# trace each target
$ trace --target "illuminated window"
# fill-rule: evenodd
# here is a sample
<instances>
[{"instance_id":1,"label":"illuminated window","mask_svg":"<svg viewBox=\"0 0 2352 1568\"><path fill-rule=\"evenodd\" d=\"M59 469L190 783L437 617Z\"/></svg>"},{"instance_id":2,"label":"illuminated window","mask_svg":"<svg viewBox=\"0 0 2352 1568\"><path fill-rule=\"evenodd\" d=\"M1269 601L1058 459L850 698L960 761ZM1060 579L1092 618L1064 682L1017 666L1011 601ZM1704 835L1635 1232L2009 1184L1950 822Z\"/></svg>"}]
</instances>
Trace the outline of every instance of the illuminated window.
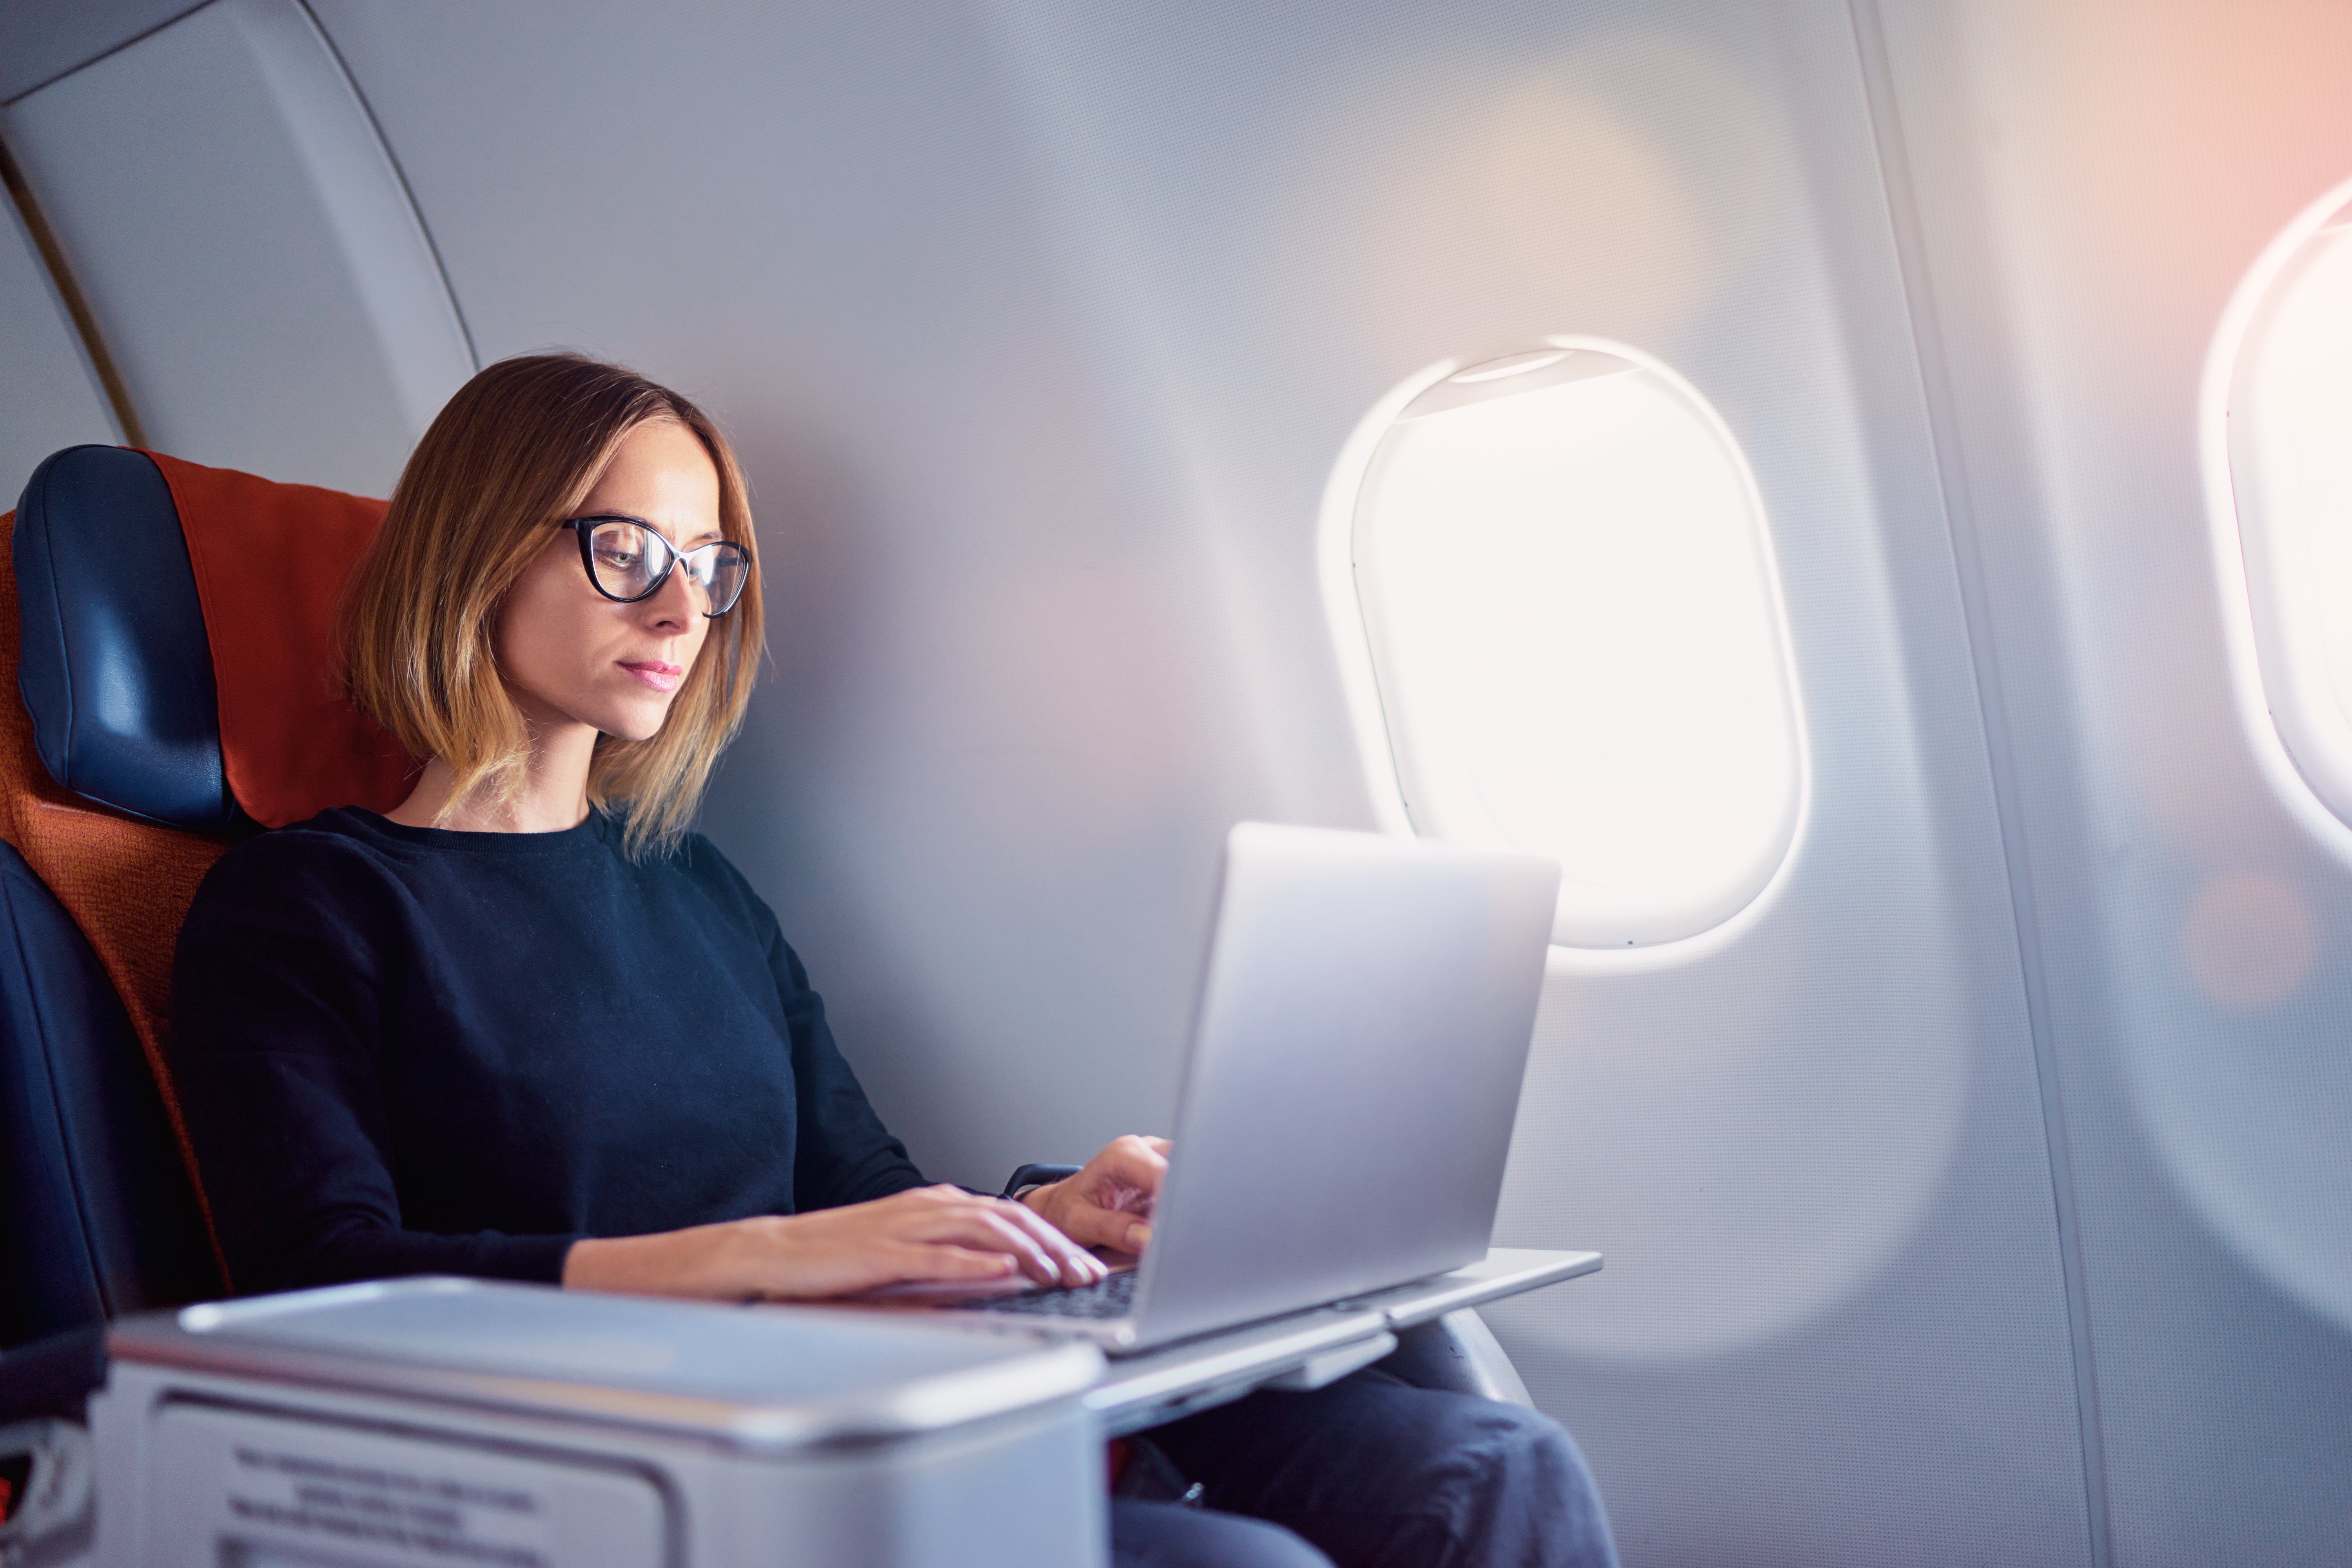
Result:
<instances>
[{"instance_id":1,"label":"illuminated window","mask_svg":"<svg viewBox=\"0 0 2352 1568\"><path fill-rule=\"evenodd\" d=\"M1396 828L1557 858L1564 874L1553 939L1566 947L1616 948L1669 942L1717 927L1756 900L1786 860L1804 810L1806 761L1776 570L1756 485L1727 426L1686 382L1637 350L1587 339L1555 339L1540 349L1474 364L1439 367L1400 388L1360 427L1335 475L1324 518L1326 587L1378 798Z\"/></svg>"},{"instance_id":2,"label":"illuminated window","mask_svg":"<svg viewBox=\"0 0 2352 1568\"><path fill-rule=\"evenodd\" d=\"M2314 793L2340 824L2352 821L2352 182L2307 210L2258 260L2226 314L2208 367L2204 412L2207 466L2227 608L2237 646L2241 698L2266 761L2282 746L2291 768L2271 768L2294 805Z\"/></svg>"}]
</instances>

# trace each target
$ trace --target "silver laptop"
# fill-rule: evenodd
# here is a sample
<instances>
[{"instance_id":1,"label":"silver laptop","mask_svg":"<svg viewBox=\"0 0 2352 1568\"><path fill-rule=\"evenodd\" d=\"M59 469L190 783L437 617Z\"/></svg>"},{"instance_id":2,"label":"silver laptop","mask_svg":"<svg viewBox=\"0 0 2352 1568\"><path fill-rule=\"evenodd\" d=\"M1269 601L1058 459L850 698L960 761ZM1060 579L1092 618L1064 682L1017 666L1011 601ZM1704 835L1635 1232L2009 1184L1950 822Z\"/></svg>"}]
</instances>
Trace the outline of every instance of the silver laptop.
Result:
<instances>
[{"instance_id":1,"label":"silver laptop","mask_svg":"<svg viewBox=\"0 0 2352 1568\"><path fill-rule=\"evenodd\" d=\"M1243 823L1228 836L1217 911L1174 1128L1171 1171L1153 1215L1153 1244L1138 1267L1096 1285L931 1303L935 1310L1013 1314L1022 1326L1082 1335L1119 1354L1402 1284L1481 1258L1487 1248L1543 976L1559 872L1550 861L1381 835Z\"/></svg>"}]
</instances>

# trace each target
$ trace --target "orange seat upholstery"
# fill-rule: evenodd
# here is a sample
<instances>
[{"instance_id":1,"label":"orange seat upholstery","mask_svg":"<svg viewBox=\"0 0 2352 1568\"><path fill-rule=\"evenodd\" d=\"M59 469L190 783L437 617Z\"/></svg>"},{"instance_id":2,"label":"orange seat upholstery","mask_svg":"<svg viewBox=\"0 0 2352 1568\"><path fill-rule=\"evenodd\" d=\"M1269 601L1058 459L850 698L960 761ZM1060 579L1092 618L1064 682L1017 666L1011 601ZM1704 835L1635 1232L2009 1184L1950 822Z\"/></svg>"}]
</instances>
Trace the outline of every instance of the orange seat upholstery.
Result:
<instances>
[{"instance_id":1,"label":"orange seat upholstery","mask_svg":"<svg viewBox=\"0 0 2352 1568\"><path fill-rule=\"evenodd\" d=\"M336 678L336 622L352 572L383 521L386 502L310 486L290 485L149 453L161 469L178 510L203 612L216 683L223 764L230 789L246 813L266 826L281 826L332 806L357 805L387 811L406 797L416 764L392 737L344 700Z\"/></svg>"}]
</instances>

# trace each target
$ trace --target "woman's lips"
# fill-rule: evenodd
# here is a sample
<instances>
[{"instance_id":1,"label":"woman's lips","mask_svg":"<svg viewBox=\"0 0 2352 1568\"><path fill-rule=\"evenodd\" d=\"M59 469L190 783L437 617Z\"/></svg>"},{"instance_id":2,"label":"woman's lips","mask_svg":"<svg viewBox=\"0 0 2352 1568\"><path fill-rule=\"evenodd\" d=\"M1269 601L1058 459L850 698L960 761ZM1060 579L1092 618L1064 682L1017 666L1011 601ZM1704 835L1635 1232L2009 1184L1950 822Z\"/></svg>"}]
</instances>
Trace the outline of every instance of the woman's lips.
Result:
<instances>
[{"instance_id":1,"label":"woman's lips","mask_svg":"<svg viewBox=\"0 0 2352 1568\"><path fill-rule=\"evenodd\" d=\"M658 660L643 661L623 661L621 666L646 686L656 691L667 693L676 689L684 673L682 667Z\"/></svg>"}]
</instances>

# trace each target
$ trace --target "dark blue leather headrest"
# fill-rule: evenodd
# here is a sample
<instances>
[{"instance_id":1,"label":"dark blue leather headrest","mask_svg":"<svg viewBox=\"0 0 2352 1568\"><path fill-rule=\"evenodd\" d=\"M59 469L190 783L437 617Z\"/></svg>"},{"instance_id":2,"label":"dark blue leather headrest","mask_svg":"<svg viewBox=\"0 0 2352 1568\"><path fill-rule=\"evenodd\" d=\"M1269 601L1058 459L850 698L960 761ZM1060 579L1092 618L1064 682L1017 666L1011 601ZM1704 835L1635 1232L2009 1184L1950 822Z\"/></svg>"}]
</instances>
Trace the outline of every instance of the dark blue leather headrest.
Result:
<instances>
[{"instance_id":1,"label":"dark blue leather headrest","mask_svg":"<svg viewBox=\"0 0 2352 1568\"><path fill-rule=\"evenodd\" d=\"M18 686L32 717L37 754L59 785L129 814L168 826L220 833L238 828L242 818L225 780L212 658L187 548L171 491L155 463L139 451L84 445L56 453L36 468L18 504L13 551L21 626Z\"/></svg>"}]
</instances>

